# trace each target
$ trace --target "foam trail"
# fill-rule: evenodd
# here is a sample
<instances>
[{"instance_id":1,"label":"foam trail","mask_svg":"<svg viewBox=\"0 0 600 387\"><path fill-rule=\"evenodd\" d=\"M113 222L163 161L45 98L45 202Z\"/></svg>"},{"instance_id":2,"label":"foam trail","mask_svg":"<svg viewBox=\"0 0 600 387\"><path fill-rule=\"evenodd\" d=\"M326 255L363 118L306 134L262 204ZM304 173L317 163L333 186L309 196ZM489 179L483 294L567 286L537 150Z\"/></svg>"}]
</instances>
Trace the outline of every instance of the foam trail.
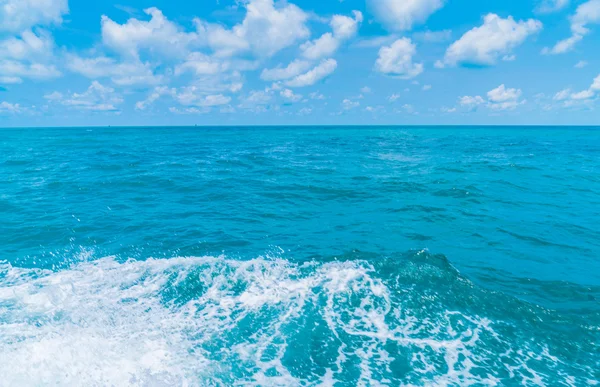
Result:
<instances>
[{"instance_id":1,"label":"foam trail","mask_svg":"<svg viewBox=\"0 0 600 387\"><path fill-rule=\"evenodd\" d=\"M361 260L320 263L295 263L282 259L229 260L222 257L196 257L117 262L112 256L95 261L79 263L66 270L56 272L16 268L6 264L0 265L0 372L6 385L139 385L231 385L236 384L268 386L332 385L337 381L351 385L442 385L459 384L496 385L508 381L543 385L548 371L561 369L567 378L576 378L560 359L552 355L544 343L520 343L526 348L517 350L512 340L496 330L501 322L455 310L431 308L437 297L415 288L401 273L383 275L380 268ZM580 369L582 375L593 378L590 370ZM441 267L429 267L437 273Z\"/></svg>"}]
</instances>

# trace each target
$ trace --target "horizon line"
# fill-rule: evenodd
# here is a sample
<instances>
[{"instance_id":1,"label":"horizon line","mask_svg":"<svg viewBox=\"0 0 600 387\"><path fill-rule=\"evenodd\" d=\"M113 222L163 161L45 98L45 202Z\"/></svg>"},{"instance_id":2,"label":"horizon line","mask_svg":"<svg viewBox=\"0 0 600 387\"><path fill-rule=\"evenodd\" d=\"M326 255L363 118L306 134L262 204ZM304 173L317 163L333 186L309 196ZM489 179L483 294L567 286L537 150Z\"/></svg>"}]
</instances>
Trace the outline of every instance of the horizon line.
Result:
<instances>
[{"instance_id":1,"label":"horizon line","mask_svg":"<svg viewBox=\"0 0 600 387\"><path fill-rule=\"evenodd\" d=\"M351 124L347 125L337 124L272 124L261 125L252 124L248 125L146 125L115 125L65 126L16 126L0 127L0 130L13 129L82 129L86 128L105 129L136 129L145 128L149 129L164 128L263 128L267 127L272 128L278 127L289 128L311 128L315 127L332 128L342 128L346 127L361 128L383 127L398 128L402 127L407 128L483 128L487 127L504 128L520 128L524 127L539 128L600 128L600 124L595 125L579 124L575 124L571 125L567 124L552 125L536 124L512 124L508 125L492 124L468 124L462 125L458 124L446 125L427 124L417 125L387 124Z\"/></svg>"}]
</instances>

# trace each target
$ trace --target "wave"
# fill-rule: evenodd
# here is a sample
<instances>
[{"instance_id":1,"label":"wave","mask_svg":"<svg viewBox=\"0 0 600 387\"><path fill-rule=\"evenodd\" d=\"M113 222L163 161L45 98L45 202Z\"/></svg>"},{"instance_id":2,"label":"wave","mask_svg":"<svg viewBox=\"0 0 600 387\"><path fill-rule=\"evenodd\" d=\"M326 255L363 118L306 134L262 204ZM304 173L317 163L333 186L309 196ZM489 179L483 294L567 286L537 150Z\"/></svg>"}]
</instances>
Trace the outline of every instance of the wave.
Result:
<instances>
[{"instance_id":1,"label":"wave","mask_svg":"<svg viewBox=\"0 0 600 387\"><path fill-rule=\"evenodd\" d=\"M120 261L113 256L79 263L60 271L17 268L5 263L0 265L0 372L6 385L224 385L296 386L305 385L440 385L555 384L578 385L598 380L598 325L593 321L582 322L505 295L479 288L457 271L446 258L423 251L379 260L359 252L325 262L299 262L278 258L259 258L245 261L216 257L194 257Z\"/></svg>"}]
</instances>

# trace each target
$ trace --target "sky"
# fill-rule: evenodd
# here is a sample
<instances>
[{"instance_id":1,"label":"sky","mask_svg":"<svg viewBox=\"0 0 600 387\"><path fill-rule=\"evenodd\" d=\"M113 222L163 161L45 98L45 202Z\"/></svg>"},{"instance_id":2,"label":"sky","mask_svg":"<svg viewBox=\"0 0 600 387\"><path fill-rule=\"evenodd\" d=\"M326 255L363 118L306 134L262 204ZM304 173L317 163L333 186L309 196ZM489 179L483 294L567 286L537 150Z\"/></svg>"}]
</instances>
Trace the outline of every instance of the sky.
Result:
<instances>
[{"instance_id":1,"label":"sky","mask_svg":"<svg viewBox=\"0 0 600 387\"><path fill-rule=\"evenodd\" d=\"M198 125L600 125L600 0L113 0L0 0L0 127Z\"/></svg>"}]
</instances>

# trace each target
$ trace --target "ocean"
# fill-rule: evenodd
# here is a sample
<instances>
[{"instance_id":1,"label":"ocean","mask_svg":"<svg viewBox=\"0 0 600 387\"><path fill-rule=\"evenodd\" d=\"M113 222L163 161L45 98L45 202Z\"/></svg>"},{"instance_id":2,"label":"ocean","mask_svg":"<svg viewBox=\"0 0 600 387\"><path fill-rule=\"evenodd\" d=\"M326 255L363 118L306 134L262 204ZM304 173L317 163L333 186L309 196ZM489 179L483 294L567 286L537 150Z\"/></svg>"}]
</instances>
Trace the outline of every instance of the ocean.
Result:
<instances>
[{"instance_id":1,"label":"ocean","mask_svg":"<svg viewBox=\"0 0 600 387\"><path fill-rule=\"evenodd\" d=\"M600 128L560 127L334 127L94 128L0 129L0 385L161 386L461 386L465 385L592 386L600 382Z\"/></svg>"}]
</instances>

